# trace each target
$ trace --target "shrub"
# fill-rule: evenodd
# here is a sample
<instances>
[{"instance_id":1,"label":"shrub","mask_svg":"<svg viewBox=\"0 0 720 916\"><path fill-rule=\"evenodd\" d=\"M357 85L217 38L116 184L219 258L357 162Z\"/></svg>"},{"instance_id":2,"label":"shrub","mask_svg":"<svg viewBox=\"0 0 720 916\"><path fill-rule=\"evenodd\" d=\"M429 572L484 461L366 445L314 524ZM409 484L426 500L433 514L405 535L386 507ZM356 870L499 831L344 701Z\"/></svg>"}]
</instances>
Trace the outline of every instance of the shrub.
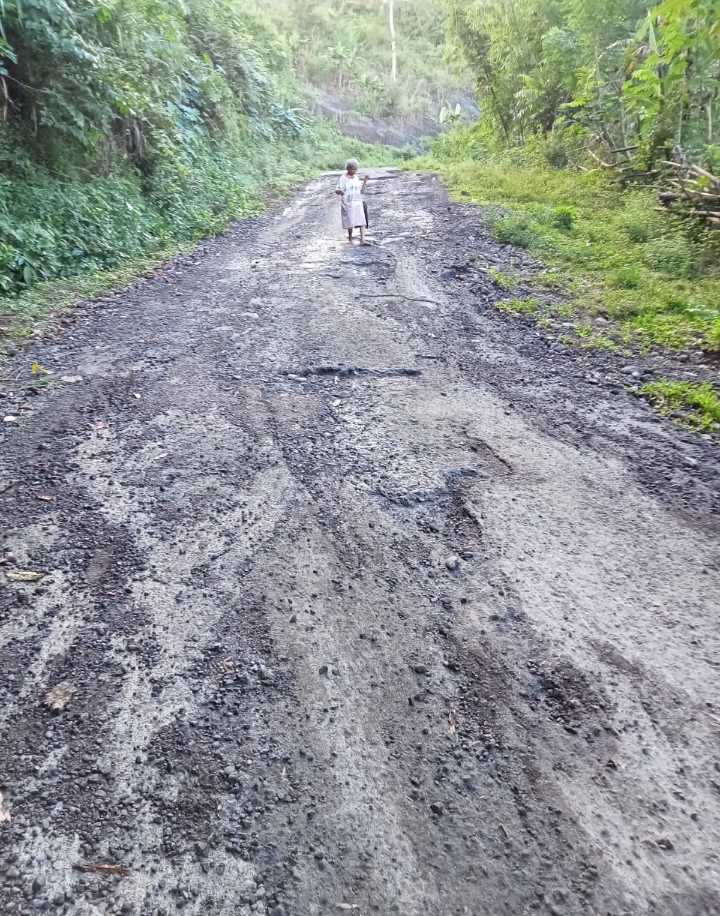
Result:
<instances>
[{"instance_id":1,"label":"shrub","mask_svg":"<svg viewBox=\"0 0 720 916\"><path fill-rule=\"evenodd\" d=\"M567 231L572 229L574 218L574 214L571 208L561 206L554 209L553 224L557 228Z\"/></svg>"},{"instance_id":2,"label":"shrub","mask_svg":"<svg viewBox=\"0 0 720 916\"><path fill-rule=\"evenodd\" d=\"M676 235L672 237L663 237L650 240L645 246L644 261L650 268L668 276L689 278L695 275L697 268L693 250L689 242L680 235Z\"/></svg>"},{"instance_id":3,"label":"shrub","mask_svg":"<svg viewBox=\"0 0 720 916\"><path fill-rule=\"evenodd\" d=\"M528 249L537 236L528 218L524 216L507 216L497 220L493 228L493 234L500 243Z\"/></svg>"},{"instance_id":4,"label":"shrub","mask_svg":"<svg viewBox=\"0 0 720 916\"><path fill-rule=\"evenodd\" d=\"M635 289L639 287L641 283L641 274L637 267L621 267L609 278L612 285L620 289Z\"/></svg>"}]
</instances>

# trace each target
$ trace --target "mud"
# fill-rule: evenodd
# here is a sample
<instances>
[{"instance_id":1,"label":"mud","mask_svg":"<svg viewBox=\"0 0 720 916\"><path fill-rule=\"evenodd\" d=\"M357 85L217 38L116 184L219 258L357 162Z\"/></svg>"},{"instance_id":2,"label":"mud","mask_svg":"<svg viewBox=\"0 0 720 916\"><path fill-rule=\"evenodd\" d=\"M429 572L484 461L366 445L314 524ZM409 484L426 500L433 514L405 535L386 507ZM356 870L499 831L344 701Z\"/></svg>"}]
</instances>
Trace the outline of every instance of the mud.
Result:
<instances>
[{"instance_id":1,"label":"mud","mask_svg":"<svg viewBox=\"0 0 720 916\"><path fill-rule=\"evenodd\" d=\"M363 250L343 242L328 176L308 186L280 213L247 222L130 290L82 306L62 333L30 345L4 367L1 446L0 761L0 897L2 914L312 916L343 912L437 916L709 916L720 911L720 691L717 443L663 422L629 393L620 357L557 351L533 324L505 318L490 307L500 293L477 259L537 271L524 255L494 244L475 209L449 203L433 177L376 172L370 199L374 246ZM55 713L42 700L63 681L76 691ZM52 372L46 388L28 372L33 361ZM36 583L13 580L17 570L44 572Z\"/></svg>"}]
</instances>

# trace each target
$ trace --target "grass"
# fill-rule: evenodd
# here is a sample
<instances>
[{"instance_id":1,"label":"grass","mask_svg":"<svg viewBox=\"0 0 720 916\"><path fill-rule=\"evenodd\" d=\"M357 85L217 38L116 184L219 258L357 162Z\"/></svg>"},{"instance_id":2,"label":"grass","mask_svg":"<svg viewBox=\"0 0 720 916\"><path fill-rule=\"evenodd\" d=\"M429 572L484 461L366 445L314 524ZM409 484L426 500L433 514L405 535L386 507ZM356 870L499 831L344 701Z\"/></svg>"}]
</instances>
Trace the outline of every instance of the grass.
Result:
<instances>
[{"instance_id":1,"label":"grass","mask_svg":"<svg viewBox=\"0 0 720 916\"><path fill-rule=\"evenodd\" d=\"M539 161L515 152L478 161L445 161L436 155L420 161L420 166L437 171L456 200L469 201L481 207L499 242L526 249L549 268L539 281L547 288L561 291L570 297L574 314L587 325L598 315L612 323L594 338L611 339L615 345L631 345L646 349L656 345L675 350L698 347L720 353L720 271L717 265L717 242L708 241L708 236L693 238L672 216L654 211L658 203L651 189L625 190L604 173L553 169Z\"/></svg>"},{"instance_id":2,"label":"grass","mask_svg":"<svg viewBox=\"0 0 720 916\"><path fill-rule=\"evenodd\" d=\"M495 303L495 307L499 310L509 314L524 316L537 316L542 314L542 304L539 299L531 298L525 299L515 298L508 300L502 300Z\"/></svg>"},{"instance_id":3,"label":"grass","mask_svg":"<svg viewBox=\"0 0 720 916\"><path fill-rule=\"evenodd\" d=\"M54 280L38 284L22 292L17 296L0 299L0 334L5 344L20 343L35 330L41 330L50 314L65 311L77 303L129 285L138 278L152 276L153 271L167 260L182 252L191 250L194 246L190 244L182 245L178 244L158 250L150 257L131 261L114 270L79 274L71 278Z\"/></svg>"},{"instance_id":4,"label":"grass","mask_svg":"<svg viewBox=\"0 0 720 916\"><path fill-rule=\"evenodd\" d=\"M710 382L698 383L660 380L640 387L637 392L643 396L664 415L674 415L675 419L683 424L705 432L720 432L720 398Z\"/></svg>"}]
</instances>

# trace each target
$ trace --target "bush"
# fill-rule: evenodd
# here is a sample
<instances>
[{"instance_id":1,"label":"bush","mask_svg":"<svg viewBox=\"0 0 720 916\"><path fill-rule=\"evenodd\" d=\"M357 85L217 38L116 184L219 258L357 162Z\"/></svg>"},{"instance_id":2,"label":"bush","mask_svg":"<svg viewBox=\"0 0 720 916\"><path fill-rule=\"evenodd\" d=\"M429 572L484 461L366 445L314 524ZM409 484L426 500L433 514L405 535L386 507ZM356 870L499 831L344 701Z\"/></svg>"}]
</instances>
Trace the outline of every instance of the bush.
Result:
<instances>
[{"instance_id":1,"label":"bush","mask_svg":"<svg viewBox=\"0 0 720 916\"><path fill-rule=\"evenodd\" d=\"M528 249L537 236L529 220L523 216L507 216L497 220L493 228L493 234L500 243Z\"/></svg>"},{"instance_id":2,"label":"bush","mask_svg":"<svg viewBox=\"0 0 720 916\"><path fill-rule=\"evenodd\" d=\"M572 229L574 218L574 213L569 207L558 207L554 209L553 220L553 225L561 230L568 231Z\"/></svg>"},{"instance_id":3,"label":"bush","mask_svg":"<svg viewBox=\"0 0 720 916\"><path fill-rule=\"evenodd\" d=\"M629 239L636 244L643 244L649 241L651 237L651 228L647 220L638 215L637 218L633 213L625 222L625 230Z\"/></svg>"},{"instance_id":4,"label":"bush","mask_svg":"<svg viewBox=\"0 0 720 916\"><path fill-rule=\"evenodd\" d=\"M520 148L491 154L482 161L446 162L435 154L427 164L447 181L457 198L475 201L496 238L504 243L530 248L555 270L547 278L553 289L564 289L573 302L570 311L602 315L621 324L623 337L644 347L657 344L677 349L694 346L720 351L720 272L719 263L720 234L709 236L669 215L656 212L657 200L653 189L624 188L607 173L550 169L538 154L543 146L534 141L526 157ZM571 215L571 229L566 228Z\"/></svg>"},{"instance_id":5,"label":"bush","mask_svg":"<svg viewBox=\"0 0 720 916\"><path fill-rule=\"evenodd\" d=\"M609 279L612 286L621 289L636 289L641 285L642 277L640 271L634 266L620 268L611 275Z\"/></svg>"},{"instance_id":6,"label":"bush","mask_svg":"<svg viewBox=\"0 0 720 916\"><path fill-rule=\"evenodd\" d=\"M561 169L566 168L569 163L569 159L568 150L560 140L552 139L547 142L544 153L546 161L552 168Z\"/></svg>"},{"instance_id":7,"label":"bush","mask_svg":"<svg viewBox=\"0 0 720 916\"><path fill-rule=\"evenodd\" d=\"M645 246L644 261L650 268L668 276L690 278L696 274L697 268L693 250L689 242L680 235L676 235L672 237L663 237L650 240Z\"/></svg>"}]
</instances>

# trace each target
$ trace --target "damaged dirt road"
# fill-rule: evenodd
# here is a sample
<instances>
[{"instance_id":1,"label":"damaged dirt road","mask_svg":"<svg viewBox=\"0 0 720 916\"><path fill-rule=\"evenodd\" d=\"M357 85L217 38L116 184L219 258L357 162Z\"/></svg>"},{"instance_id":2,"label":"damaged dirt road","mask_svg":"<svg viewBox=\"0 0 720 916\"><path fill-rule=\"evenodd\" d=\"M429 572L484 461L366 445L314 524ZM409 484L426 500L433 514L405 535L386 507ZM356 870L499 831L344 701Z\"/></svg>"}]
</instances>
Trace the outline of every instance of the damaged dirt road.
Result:
<instances>
[{"instance_id":1,"label":"damaged dirt road","mask_svg":"<svg viewBox=\"0 0 720 916\"><path fill-rule=\"evenodd\" d=\"M628 393L621 357L563 352L528 323L503 317L490 306L502 294L481 263L537 270L524 256L493 243L476 209L450 204L434 177L383 171L370 187L375 246L364 250L343 243L330 176L313 183L279 214L245 222L156 278L78 309L61 336L34 343L6 366L2 405L0 665L0 909L3 914L319 916L345 912L407 916L650 916L709 916L720 912L720 692L717 444L662 422ZM45 389L29 373L32 361L53 372Z\"/></svg>"}]
</instances>

